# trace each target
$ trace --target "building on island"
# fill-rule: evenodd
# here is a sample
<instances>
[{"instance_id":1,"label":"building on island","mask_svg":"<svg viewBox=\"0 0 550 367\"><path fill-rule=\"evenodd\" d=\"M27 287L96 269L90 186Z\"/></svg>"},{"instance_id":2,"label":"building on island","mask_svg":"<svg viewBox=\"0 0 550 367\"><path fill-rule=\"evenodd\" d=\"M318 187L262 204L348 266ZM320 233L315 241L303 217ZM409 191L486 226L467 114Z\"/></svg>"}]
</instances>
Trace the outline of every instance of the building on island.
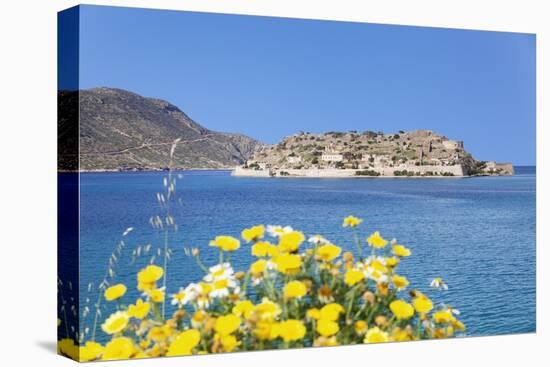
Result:
<instances>
[{"instance_id":1,"label":"building on island","mask_svg":"<svg viewBox=\"0 0 550 367\"><path fill-rule=\"evenodd\" d=\"M445 149L453 150L454 149L463 149L464 145L463 146L463 141L444 140L442 143Z\"/></svg>"},{"instance_id":2,"label":"building on island","mask_svg":"<svg viewBox=\"0 0 550 367\"><path fill-rule=\"evenodd\" d=\"M321 159L322 161L331 162L342 162L343 160L343 155L339 153L324 153L321 155Z\"/></svg>"}]
</instances>

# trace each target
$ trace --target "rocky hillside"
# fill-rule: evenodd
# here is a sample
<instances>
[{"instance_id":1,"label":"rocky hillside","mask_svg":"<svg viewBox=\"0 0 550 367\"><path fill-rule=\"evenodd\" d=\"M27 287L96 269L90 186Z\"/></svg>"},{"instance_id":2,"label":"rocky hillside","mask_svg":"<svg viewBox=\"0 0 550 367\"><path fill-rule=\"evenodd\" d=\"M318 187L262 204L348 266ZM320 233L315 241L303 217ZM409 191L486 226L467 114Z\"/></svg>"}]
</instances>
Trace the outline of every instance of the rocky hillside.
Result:
<instances>
[{"instance_id":1,"label":"rocky hillside","mask_svg":"<svg viewBox=\"0 0 550 367\"><path fill-rule=\"evenodd\" d=\"M262 143L244 135L212 131L198 124L177 107L163 100L147 98L125 90L108 88L80 90L80 170L128 170L163 169L168 166L170 147L174 140L181 139L174 153L173 167L179 169L202 168L227 168L243 164ZM71 94L60 94L60 99L71 98Z\"/></svg>"},{"instance_id":2,"label":"rocky hillside","mask_svg":"<svg viewBox=\"0 0 550 367\"><path fill-rule=\"evenodd\" d=\"M460 166L465 175L490 174L513 174L513 169L510 164L499 164L495 162L485 162L476 160L464 148L463 141L455 141L429 130L418 130L409 132L401 131L389 134L371 131L329 132L321 134L315 134L303 132L284 138L279 144L266 146L258 150L244 168L281 170L290 169L325 169L330 168L343 169L376 170L385 169L390 172L394 170L413 174L417 171L432 173L446 171L442 167Z\"/></svg>"}]
</instances>

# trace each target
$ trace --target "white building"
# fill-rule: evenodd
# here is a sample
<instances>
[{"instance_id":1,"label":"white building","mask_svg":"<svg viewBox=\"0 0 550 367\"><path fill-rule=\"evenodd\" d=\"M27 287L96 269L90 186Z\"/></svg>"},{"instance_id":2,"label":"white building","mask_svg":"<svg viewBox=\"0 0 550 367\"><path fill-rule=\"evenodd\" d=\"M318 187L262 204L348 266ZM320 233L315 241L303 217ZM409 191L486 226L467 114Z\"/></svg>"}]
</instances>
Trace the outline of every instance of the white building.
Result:
<instances>
[{"instance_id":1,"label":"white building","mask_svg":"<svg viewBox=\"0 0 550 367\"><path fill-rule=\"evenodd\" d=\"M322 161L331 162L339 162L343 161L343 155L338 153L324 153L321 155L321 159Z\"/></svg>"},{"instance_id":2,"label":"white building","mask_svg":"<svg viewBox=\"0 0 550 367\"><path fill-rule=\"evenodd\" d=\"M290 156L287 158L289 163L301 163L302 161L302 157L298 156Z\"/></svg>"}]
</instances>

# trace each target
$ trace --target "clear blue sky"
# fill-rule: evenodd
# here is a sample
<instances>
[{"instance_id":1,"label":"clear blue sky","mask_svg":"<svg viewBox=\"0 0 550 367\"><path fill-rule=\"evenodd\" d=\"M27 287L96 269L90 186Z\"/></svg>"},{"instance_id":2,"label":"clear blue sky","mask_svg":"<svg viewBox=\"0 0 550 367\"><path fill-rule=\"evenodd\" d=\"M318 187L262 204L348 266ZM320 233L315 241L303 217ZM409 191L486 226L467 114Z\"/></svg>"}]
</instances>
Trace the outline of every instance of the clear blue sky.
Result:
<instances>
[{"instance_id":1,"label":"clear blue sky","mask_svg":"<svg viewBox=\"0 0 550 367\"><path fill-rule=\"evenodd\" d=\"M214 130L239 132L272 144L298 131L322 132L334 130L368 130L394 132L399 130L430 129L454 139L465 141L465 148L478 159L508 161L518 165L535 165L535 35L523 34L275 18L88 6L81 9L80 88L103 86L122 88L147 96L164 99L176 105L203 126Z\"/></svg>"}]
</instances>

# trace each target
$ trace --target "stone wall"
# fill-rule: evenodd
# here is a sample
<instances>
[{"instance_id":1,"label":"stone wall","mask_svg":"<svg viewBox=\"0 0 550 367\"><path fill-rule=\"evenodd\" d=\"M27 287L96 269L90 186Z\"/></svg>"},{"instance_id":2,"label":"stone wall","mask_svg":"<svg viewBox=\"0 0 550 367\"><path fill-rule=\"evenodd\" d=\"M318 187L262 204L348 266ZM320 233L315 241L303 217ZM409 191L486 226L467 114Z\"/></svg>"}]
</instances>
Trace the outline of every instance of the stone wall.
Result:
<instances>
[{"instance_id":1,"label":"stone wall","mask_svg":"<svg viewBox=\"0 0 550 367\"><path fill-rule=\"evenodd\" d=\"M356 173L359 170L351 169L292 169L270 170L255 170L238 167L231 174L235 176L258 177L284 177L288 176L293 177L309 177L334 178L357 177L369 177L367 176L357 176ZM465 170L463 166L459 165L454 165L450 166L419 166L411 167L407 166L399 167L386 167L372 168L370 170L380 173L380 177L394 177L394 171L398 170L400 171L405 169L408 171L424 173L429 172L438 173L440 177L443 173L450 173L457 177L461 177L465 175Z\"/></svg>"}]
</instances>

